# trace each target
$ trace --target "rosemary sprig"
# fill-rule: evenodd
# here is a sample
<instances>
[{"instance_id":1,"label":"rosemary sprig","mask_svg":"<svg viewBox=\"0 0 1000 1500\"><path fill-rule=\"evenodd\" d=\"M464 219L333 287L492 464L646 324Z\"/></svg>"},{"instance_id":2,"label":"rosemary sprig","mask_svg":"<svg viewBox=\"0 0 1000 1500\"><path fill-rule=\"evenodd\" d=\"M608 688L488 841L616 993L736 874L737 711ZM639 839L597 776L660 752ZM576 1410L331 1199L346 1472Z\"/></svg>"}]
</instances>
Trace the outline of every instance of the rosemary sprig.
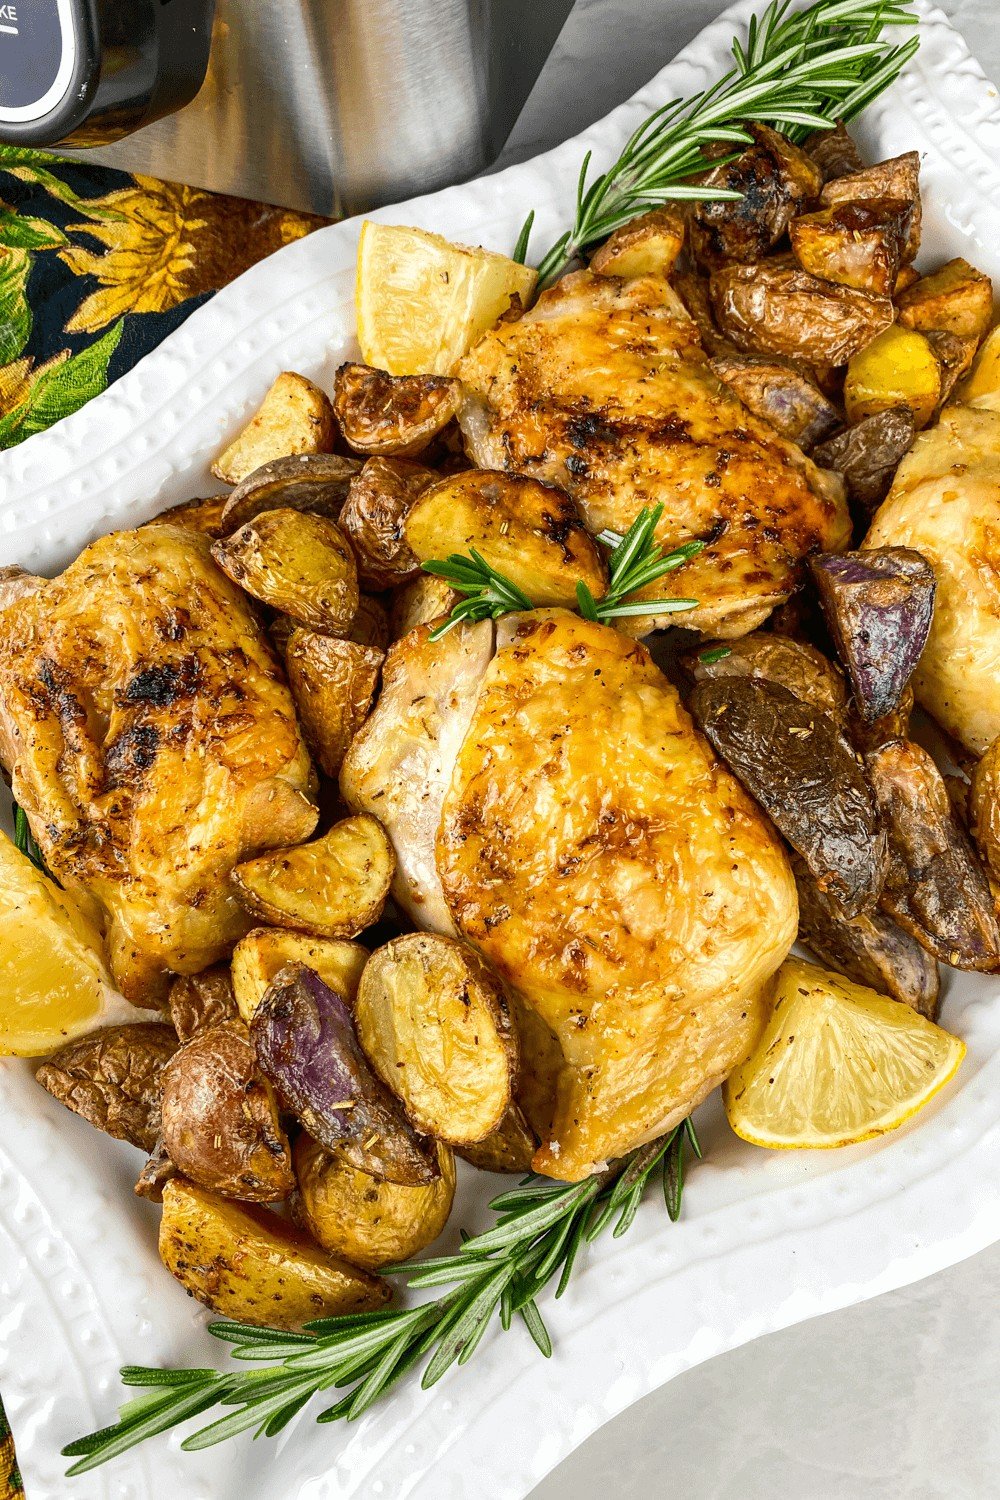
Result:
<instances>
[{"instance_id":1,"label":"rosemary sprig","mask_svg":"<svg viewBox=\"0 0 1000 1500\"><path fill-rule=\"evenodd\" d=\"M724 143L739 148L752 141L744 126L756 122L777 126L796 141L812 130L832 128L837 119L850 120L891 84L918 47L918 38L888 47L881 37L886 28L918 24L908 0L819 0L805 10L790 10L790 0L773 0L761 16L751 18L745 42L733 40L734 67L713 86L688 100L673 100L650 115L633 134L615 164L588 183L591 158L588 152L580 172L574 223L544 255L538 266L538 287L547 286L586 251L636 216L669 200L739 198L735 191L708 187L690 181L711 164L704 148ZM531 216L518 237L519 259L526 258Z\"/></svg>"},{"instance_id":2,"label":"rosemary sprig","mask_svg":"<svg viewBox=\"0 0 1000 1500\"><path fill-rule=\"evenodd\" d=\"M538 1306L539 1295L554 1282L557 1300L568 1286L579 1253L615 1220L614 1238L630 1228L654 1172L660 1171L667 1213L675 1221L680 1214L686 1147L702 1155L693 1124L687 1119L667 1135L625 1157L607 1172L571 1185L532 1175L491 1202L497 1222L485 1232L465 1240L457 1254L385 1268L414 1289L449 1288L440 1297L413 1307L316 1320L301 1334L233 1322L210 1323L209 1332L231 1346L234 1359L255 1364L252 1370L168 1369L129 1366L120 1371L124 1384L145 1392L120 1408L118 1422L68 1444L62 1454L78 1460L68 1471L70 1477L91 1470L155 1435L222 1407L232 1409L196 1430L181 1443L184 1450L204 1449L251 1428L257 1436L275 1436L312 1397L335 1388L344 1393L318 1413L317 1422L356 1419L417 1365L423 1364L422 1386L429 1389L453 1365L469 1361L497 1314L505 1331L518 1316L545 1358L553 1348Z\"/></svg>"},{"instance_id":3,"label":"rosemary sprig","mask_svg":"<svg viewBox=\"0 0 1000 1500\"><path fill-rule=\"evenodd\" d=\"M606 623L618 617L670 613L696 608L698 601L689 597L623 602L629 596L677 568L704 548L703 541L690 541L665 554L655 541L655 529L663 513L663 504L644 508L624 535L605 530L597 538L612 549L609 561L610 580L607 592L597 601L583 580L575 586L580 613L586 618ZM439 640L458 624L498 618L509 612L534 609L535 605L515 582L488 563L477 550L471 548L468 556L456 553L446 559L424 562L423 570L445 579L464 597L455 605L445 621L430 633L431 641Z\"/></svg>"},{"instance_id":4,"label":"rosemary sprig","mask_svg":"<svg viewBox=\"0 0 1000 1500\"><path fill-rule=\"evenodd\" d=\"M14 802L14 843L17 849L22 853L43 873L48 874L40 849L31 831L27 816L21 806Z\"/></svg>"}]
</instances>

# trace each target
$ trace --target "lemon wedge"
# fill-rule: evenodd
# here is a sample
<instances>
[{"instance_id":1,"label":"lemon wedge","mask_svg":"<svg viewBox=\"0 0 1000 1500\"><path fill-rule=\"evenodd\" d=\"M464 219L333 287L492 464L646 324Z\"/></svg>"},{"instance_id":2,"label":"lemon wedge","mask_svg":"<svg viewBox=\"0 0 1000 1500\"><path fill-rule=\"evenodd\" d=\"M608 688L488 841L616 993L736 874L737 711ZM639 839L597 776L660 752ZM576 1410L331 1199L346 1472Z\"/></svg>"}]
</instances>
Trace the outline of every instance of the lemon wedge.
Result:
<instances>
[{"instance_id":1,"label":"lemon wedge","mask_svg":"<svg viewBox=\"0 0 1000 1500\"><path fill-rule=\"evenodd\" d=\"M413 228L363 222L357 258L356 303L358 337L365 362L396 375L450 373L457 362L506 310L514 293L527 303L536 281L536 271L495 252L452 244L442 236Z\"/></svg>"},{"instance_id":2,"label":"lemon wedge","mask_svg":"<svg viewBox=\"0 0 1000 1500\"><path fill-rule=\"evenodd\" d=\"M0 926L4 935L0 950L0 1055L30 1056L45 1054L101 1025L141 1018L115 990L107 970L100 934L50 878L45 875L0 832Z\"/></svg>"},{"instance_id":3,"label":"lemon wedge","mask_svg":"<svg viewBox=\"0 0 1000 1500\"><path fill-rule=\"evenodd\" d=\"M800 959L789 958L779 970L770 1019L753 1053L729 1078L723 1092L728 1121L739 1137L768 1148L831 1148L855 1143L893 1130L917 1112L953 1076L966 1051L965 1044L906 1005Z\"/></svg>"}]
</instances>

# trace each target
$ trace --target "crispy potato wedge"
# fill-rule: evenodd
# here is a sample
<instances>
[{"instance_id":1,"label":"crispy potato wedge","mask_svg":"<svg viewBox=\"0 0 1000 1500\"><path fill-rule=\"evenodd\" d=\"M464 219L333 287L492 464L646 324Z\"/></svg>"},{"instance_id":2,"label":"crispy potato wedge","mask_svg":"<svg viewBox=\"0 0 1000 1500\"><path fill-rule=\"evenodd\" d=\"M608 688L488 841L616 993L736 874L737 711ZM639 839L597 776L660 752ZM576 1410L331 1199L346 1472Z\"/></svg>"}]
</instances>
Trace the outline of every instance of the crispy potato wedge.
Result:
<instances>
[{"instance_id":1,"label":"crispy potato wedge","mask_svg":"<svg viewBox=\"0 0 1000 1500\"><path fill-rule=\"evenodd\" d=\"M590 269L599 274L627 279L649 274L669 277L684 244L685 222L680 213L670 208L658 208L639 216L615 231L590 259Z\"/></svg>"},{"instance_id":2,"label":"crispy potato wedge","mask_svg":"<svg viewBox=\"0 0 1000 1500\"><path fill-rule=\"evenodd\" d=\"M703 178L704 185L735 190L741 194L740 199L697 202L692 206L689 221L689 245L697 265L710 270L731 262L750 263L762 260L784 234L789 223L804 203L816 196L822 184L822 174L812 158L778 133L760 123L746 126L755 141L734 159L710 169Z\"/></svg>"},{"instance_id":3,"label":"crispy potato wedge","mask_svg":"<svg viewBox=\"0 0 1000 1500\"><path fill-rule=\"evenodd\" d=\"M780 634L758 631L731 641L701 646L683 656L682 664L695 682L730 676L746 676L775 682L804 702L813 705L839 723L847 711L847 689L842 675L835 665L810 644ZM718 658L715 652L723 650L726 654Z\"/></svg>"},{"instance_id":4,"label":"crispy potato wedge","mask_svg":"<svg viewBox=\"0 0 1000 1500\"><path fill-rule=\"evenodd\" d=\"M255 1202L271 1202L287 1198L295 1187L289 1141L281 1125L273 1089L261 1074L245 1023L238 1019L202 1029L173 1055L163 1074L162 1144L181 1175L226 1197Z\"/></svg>"},{"instance_id":5,"label":"crispy potato wedge","mask_svg":"<svg viewBox=\"0 0 1000 1500\"><path fill-rule=\"evenodd\" d=\"M482 1140L499 1126L508 1107L517 1063L517 1043L503 990L477 954L453 939L430 933L410 933L374 952L363 973L354 1012L359 1039L378 1076L401 1099L414 1125L448 1144L462 1146Z\"/></svg>"},{"instance_id":6,"label":"crispy potato wedge","mask_svg":"<svg viewBox=\"0 0 1000 1500\"><path fill-rule=\"evenodd\" d=\"M973 769L968 797L968 811L969 827L981 855L994 879L1000 882L1000 738L992 743Z\"/></svg>"},{"instance_id":7,"label":"crispy potato wedge","mask_svg":"<svg viewBox=\"0 0 1000 1500\"><path fill-rule=\"evenodd\" d=\"M406 517L419 496L439 479L435 471L403 459L376 458L369 459L353 481L341 518L341 523L353 546L362 583L377 589L395 587L419 573L419 561L407 543L404 527Z\"/></svg>"},{"instance_id":8,"label":"crispy potato wedge","mask_svg":"<svg viewBox=\"0 0 1000 1500\"><path fill-rule=\"evenodd\" d=\"M731 265L714 272L711 281L711 296L717 324L740 347L751 352L761 350L814 365L842 365L892 324L894 309L890 299L821 280L795 265L767 261L757 265Z\"/></svg>"},{"instance_id":9,"label":"crispy potato wedge","mask_svg":"<svg viewBox=\"0 0 1000 1500\"><path fill-rule=\"evenodd\" d=\"M715 373L731 388L750 411L768 421L775 430L807 451L834 431L840 422L837 410L813 382L789 364L777 359L739 353L731 355L713 357L710 362Z\"/></svg>"},{"instance_id":10,"label":"crispy potato wedge","mask_svg":"<svg viewBox=\"0 0 1000 1500\"><path fill-rule=\"evenodd\" d=\"M879 909L846 918L834 899L820 889L800 856L792 850L790 857L798 892L800 917L799 938L819 960L851 979L909 1005L931 1020L936 1019L939 1001L940 979L937 960L912 936Z\"/></svg>"},{"instance_id":11,"label":"crispy potato wedge","mask_svg":"<svg viewBox=\"0 0 1000 1500\"><path fill-rule=\"evenodd\" d=\"M389 620L391 640L396 641L423 625L430 623L448 615L461 597L444 579L429 574L421 573L407 584L395 591L390 609Z\"/></svg>"},{"instance_id":12,"label":"crispy potato wedge","mask_svg":"<svg viewBox=\"0 0 1000 1500\"><path fill-rule=\"evenodd\" d=\"M305 1226L327 1253L343 1257L370 1271L409 1259L434 1241L445 1227L452 1208L456 1182L455 1160L449 1148L441 1143L436 1146L439 1176L429 1184L407 1185L385 1181L358 1170L302 1132L293 1151L299 1190L299 1207Z\"/></svg>"},{"instance_id":13,"label":"crispy potato wedge","mask_svg":"<svg viewBox=\"0 0 1000 1500\"><path fill-rule=\"evenodd\" d=\"M989 880L966 832L955 817L944 779L928 753L911 741L894 740L882 746L865 759L889 841L889 865L881 901L884 910L940 960L962 969L993 971L1000 965L1000 926Z\"/></svg>"},{"instance_id":14,"label":"crispy potato wedge","mask_svg":"<svg viewBox=\"0 0 1000 1500\"><path fill-rule=\"evenodd\" d=\"M461 383L448 376L427 374L393 375L365 364L345 363L340 366L335 377L334 410L346 442L358 452L368 455L408 457L422 452L455 416L461 399Z\"/></svg>"},{"instance_id":15,"label":"crispy potato wedge","mask_svg":"<svg viewBox=\"0 0 1000 1500\"><path fill-rule=\"evenodd\" d=\"M337 519L345 501L350 483L361 467L360 460L327 453L318 454L304 453L273 460L250 472L230 494L221 517L221 535L229 534L265 511L276 509L301 510Z\"/></svg>"},{"instance_id":16,"label":"crispy potato wedge","mask_svg":"<svg viewBox=\"0 0 1000 1500\"><path fill-rule=\"evenodd\" d=\"M497 1173L528 1173L531 1169L531 1164L539 1142L519 1104L512 1101L498 1126L481 1141L458 1148L458 1154L477 1169Z\"/></svg>"},{"instance_id":17,"label":"crispy potato wedge","mask_svg":"<svg viewBox=\"0 0 1000 1500\"><path fill-rule=\"evenodd\" d=\"M239 1013L248 1025L267 990L280 970L289 964L302 964L316 972L326 985L348 1002L353 1002L369 952L361 944L341 939L322 939L280 928L254 928L235 945L232 958L232 982Z\"/></svg>"},{"instance_id":18,"label":"crispy potato wedge","mask_svg":"<svg viewBox=\"0 0 1000 1500\"><path fill-rule=\"evenodd\" d=\"M332 406L326 395L307 378L293 372L283 372L275 380L253 418L211 466L213 474L225 483L237 485L257 468L276 459L303 453L330 453L336 437L336 424Z\"/></svg>"},{"instance_id":19,"label":"crispy potato wedge","mask_svg":"<svg viewBox=\"0 0 1000 1500\"><path fill-rule=\"evenodd\" d=\"M389 619L385 606L377 599L367 594L361 593L359 600L359 604L350 628L348 639L359 645L374 649L384 654L391 640Z\"/></svg>"},{"instance_id":20,"label":"crispy potato wedge","mask_svg":"<svg viewBox=\"0 0 1000 1500\"><path fill-rule=\"evenodd\" d=\"M862 768L834 719L810 704L806 704L777 683L746 677L726 677L698 682L689 704L694 718L724 761L770 816L782 834L801 855L821 888L833 894L849 917L873 908L879 897L886 871L887 851L872 793Z\"/></svg>"},{"instance_id":21,"label":"crispy potato wedge","mask_svg":"<svg viewBox=\"0 0 1000 1500\"><path fill-rule=\"evenodd\" d=\"M942 382L941 366L927 338L919 332L894 324L850 357L844 384L844 399L848 422L855 423L885 410L903 406L910 410L916 429L926 426L941 400Z\"/></svg>"},{"instance_id":22,"label":"crispy potato wedge","mask_svg":"<svg viewBox=\"0 0 1000 1500\"><path fill-rule=\"evenodd\" d=\"M261 1067L313 1138L359 1170L385 1180L408 1185L428 1184L440 1173L434 1145L418 1136L392 1093L377 1078L361 1049L346 1001L305 966L293 963L281 969L254 1013L250 1031Z\"/></svg>"},{"instance_id":23,"label":"crispy potato wedge","mask_svg":"<svg viewBox=\"0 0 1000 1500\"><path fill-rule=\"evenodd\" d=\"M849 499L858 506L866 518L870 518L887 495L897 467L911 445L917 431L909 407L896 407L880 411L843 430L813 450L812 457L816 465L839 472L845 481Z\"/></svg>"},{"instance_id":24,"label":"crispy potato wedge","mask_svg":"<svg viewBox=\"0 0 1000 1500\"><path fill-rule=\"evenodd\" d=\"M376 921L381 913L395 869L395 859L390 842L378 821L366 812L343 819L318 839L286 849L273 850L235 867L231 877L244 906L255 917L270 924L329 938L352 938Z\"/></svg>"},{"instance_id":25,"label":"crispy potato wedge","mask_svg":"<svg viewBox=\"0 0 1000 1500\"><path fill-rule=\"evenodd\" d=\"M297 1330L316 1318L360 1312L383 1306L392 1295L387 1283L367 1272L326 1255L303 1230L261 1207L239 1204L176 1177L163 1188L163 1212L159 1236L160 1259L190 1295L225 1317L271 1328Z\"/></svg>"},{"instance_id":26,"label":"crispy potato wedge","mask_svg":"<svg viewBox=\"0 0 1000 1500\"><path fill-rule=\"evenodd\" d=\"M814 276L879 296L893 295L906 241L912 205L898 200L872 200L860 202L846 202L794 219L788 228L794 255L800 266Z\"/></svg>"},{"instance_id":27,"label":"crispy potato wedge","mask_svg":"<svg viewBox=\"0 0 1000 1500\"><path fill-rule=\"evenodd\" d=\"M305 625L334 635L349 630L359 601L357 570L352 550L336 523L326 517L286 508L262 512L231 535L212 544L214 560L231 579L253 597Z\"/></svg>"},{"instance_id":28,"label":"crispy potato wedge","mask_svg":"<svg viewBox=\"0 0 1000 1500\"><path fill-rule=\"evenodd\" d=\"M336 779L351 740L366 718L375 696L384 652L300 628L293 631L287 642L285 658L289 682L306 740L313 755L326 775Z\"/></svg>"},{"instance_id":29,"label":"crispy potato wedge","mask_svg":"<svg viewBox=\"0 0 1000 1500\"><path fill-rule=\"evenodd\" d=\"M920 159L918 151L911 151L861 170L829 180L821 190L820 201L824 207L832 207L844 202L859 202L888 199L905 202L912 208L902 259L904 263L911 263L919 250L921 227L921 204L919 184Z\"/></svg>"},{"instance_id":30,"label":"crispy potato wedge","mask_svg":"<svg viewBox=\"0 0 1000 1500\"><path fill-rule=\"evenodd\" d=\"M145 524L150 525L170 524L216 539L225 533L223 515L229 499L224 495L190 500L177 504L160 513Z\"/></svg>"},{"instance_id":31,"label":"crispy potato wedge","mask_svg":"<svg viewBox=\"0 0 1000 1500\"><path fill-rule=\"evenodd\" d=\"M934 272L924 275L898 298L899 319L906 327L920 331L941 330L963 337L982 338L990 327L993 316L993 288L991 279L959 256L947 262Z\"/></svg>"},{"instance_id":32,"label":"crispy potato wedge","mask_svg":"<svg viewBox=\"0 0 1000 1500\"><path fill-rule=\"evenodd\" d=\"M913 265L906 265L901 267L897 277L894 289L894 297L897 298L920 279L920 274Z\"/></svg>"},{"instance_id":33,"label":"crispy potato wedge","mask_svg":"<svg viewBox=\"0 0 1000 1500\"><path fill-rule=\"evenodd\" d=\"M160 1023L139 1023L103 1027L60 1048L49 1060L36 1070L35 1078L55 1098L103 1132L151 1152L159 1135L163 1069L177 1049L177 1039L171 1027Z\"/></svg>"},{"instance_id":34,"label":"crispy potato wedge","mask_svg":"<svg viewBox=\"0 0 1000 1500\"><path fill-rule=\"evenodd\" d=\"M864 164L855 142L842 121L838 121L834 129L815 131L805 142L803 148L820 169L824 183L843 176L863 170Z\"/></svg>"},{"instance_id":35,"label":"crispy potato wedge","mask_svg":"<svg viewBox=\"0 0 1000 1500\"><path fill-rule=\"evenodd\" d=\"M933 568L919 552L908 548L877 548L861 552L815 554L809 561L828 626L851 683L857 712L866 723L881 719L895 711L926 643L933 617L936 582Z\"/></svg>"},{"instance_id":36,"label":"crispy potato wedge","mask_svg":"<svg viewBox=\"0 0 1000 1500\"><path fill-rule=\"evenodd\" d=\"M476 549L488 563L516 584L534 605L576 607L576 585L582 580L597 599L607 590L608 565L598 542L588 532L576 504L563 490L531 478L472 469L447 478L424 492L409 511L404 527L408 545L421 563Z\"/></svg>"},{"instance_id":37,"label":"crispy potato wedge","mask_svg":"<svg viewBox=\"0 0 1000 1500\"><path fill-rule=\"evenodd\" d=\"M217 964L195 975L178 976L173 982L169 993L168 1004L170 1018L181 1044L187 1042L200 1030L238 1017L239 1013L235 998L229 964Z\"/></svg>"}]
</instances>

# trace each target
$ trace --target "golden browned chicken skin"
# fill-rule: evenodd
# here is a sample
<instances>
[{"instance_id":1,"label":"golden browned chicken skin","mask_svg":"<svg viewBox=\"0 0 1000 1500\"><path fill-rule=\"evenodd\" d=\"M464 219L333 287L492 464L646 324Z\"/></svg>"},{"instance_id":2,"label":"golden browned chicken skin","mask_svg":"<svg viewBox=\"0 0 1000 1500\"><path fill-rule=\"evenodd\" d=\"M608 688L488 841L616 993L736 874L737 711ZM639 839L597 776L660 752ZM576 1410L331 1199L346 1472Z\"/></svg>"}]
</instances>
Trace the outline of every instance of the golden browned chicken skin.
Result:
<instances>
[{"instance_id":1,"label":"golden browned chicken skin","mask_svg":"<svg viewBox=\"0 0 1000 1500\"><path fill-rule=\"evenodd\" d=\"M466 395L459 414L467 449L478 466L524 473L562 485L580 505L590 529L623 532L643 507L660 502L665 506L657 537L669 546L698 537L709 544L694 560L644 591L650 599L672 594L698 599L698 608L684 615L645 618L642 629L678 622L728 637L754 629L792 591L802 558L815 547L838 551L850 538L849 520L839 480L815 467L799 449L750 412L712 372L699 342L696 326L671 286L660 276L641 276L628 281L583 271L563 277L519 321L500 325L484 336L458 367Z\"/></svg>"},{"instance_id":2,"label":"golden browned chicken skin","mask_svg":"<svg viewBox=\"0 0 1000 1500\"><path fill-rule=\"evenodd\" d=\"M50 870L93 916L105 922L112 972L125 996L150 1003L162 995L168 972L195 973L225 955L249 925L229 882L230 869L248 853L305 839L315 826L314 775L284 678L244 595L213 565L207 539L176 526L154 525L102 537L83 552L60 577L13 598L0 612L0 756Z\"/></svg>"}]
</instances>

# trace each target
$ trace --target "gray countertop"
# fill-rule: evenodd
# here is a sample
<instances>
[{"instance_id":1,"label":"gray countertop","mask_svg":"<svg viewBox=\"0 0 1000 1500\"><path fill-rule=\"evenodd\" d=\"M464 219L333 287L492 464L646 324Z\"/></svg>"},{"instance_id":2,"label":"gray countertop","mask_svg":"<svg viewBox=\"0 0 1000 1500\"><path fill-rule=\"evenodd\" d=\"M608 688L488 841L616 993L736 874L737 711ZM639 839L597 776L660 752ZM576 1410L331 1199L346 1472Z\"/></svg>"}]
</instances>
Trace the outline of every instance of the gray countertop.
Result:
<instances>
[{"instance_id":1,"label":"gray countertop","mask_svg":"<svg viewBox=\"0 0 1000 1500\"><path fill-rule=\"evenodd\" d=\"M536 1489L531 1500L606 1500L607 1495L655 1500L668 1495L695 1500L895 1500L984 1500L1000 1493L1000 1426L996 1419L995 1393L1000 1377L1000 1246L959 1266L877 1300L771 1336L698 1367L637 1405L596 1434ZM506 160L521 159L575 133L633 93L723 8L712 0L579 0L504 152ZM1000 37L995 0L945 0L944 5L991 77L1000 80Z\"/></svg>"}]
</instances>

